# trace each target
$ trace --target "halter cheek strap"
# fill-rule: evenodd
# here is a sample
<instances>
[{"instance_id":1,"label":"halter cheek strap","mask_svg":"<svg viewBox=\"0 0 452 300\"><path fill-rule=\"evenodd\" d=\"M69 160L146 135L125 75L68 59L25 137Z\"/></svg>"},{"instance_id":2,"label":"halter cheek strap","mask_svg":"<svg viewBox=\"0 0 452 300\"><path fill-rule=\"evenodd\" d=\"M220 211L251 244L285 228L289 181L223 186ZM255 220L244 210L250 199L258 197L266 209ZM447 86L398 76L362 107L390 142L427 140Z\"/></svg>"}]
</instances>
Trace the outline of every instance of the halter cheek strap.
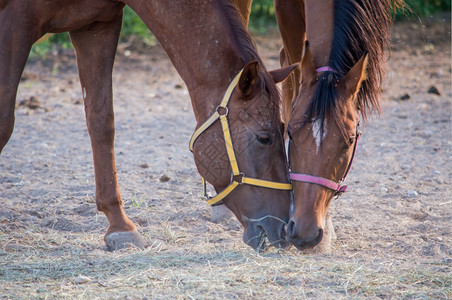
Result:
<instances>
[{"instance_id":1,"label":"halter cheek strap","mask_svg":"<svg viewBox=\"0 0 452 300\"><path fill-rule=\"evenodd\" d=\"M280 190L292 190L292 185L289 183L283 183L270 181L248 177L242 172L240 170L236 158L227 117L228 113L228 107L227 107L233 91L236 86L243 71L243 68L234 78L227 89L220 104L215 111L194 133L191 138L189 146L191 152L193 152L193 147L196 139L214 123L219 119L221 124L228 157L232 171L230 184L225 189L215 196L211 197L207 195L206 186L206 181L201 175L202 184L203 188L202 195L211 206L222 204L221 201L228 195L240 184L246 184L255 186L275 189Z\"/></svg>"}]
</instances>

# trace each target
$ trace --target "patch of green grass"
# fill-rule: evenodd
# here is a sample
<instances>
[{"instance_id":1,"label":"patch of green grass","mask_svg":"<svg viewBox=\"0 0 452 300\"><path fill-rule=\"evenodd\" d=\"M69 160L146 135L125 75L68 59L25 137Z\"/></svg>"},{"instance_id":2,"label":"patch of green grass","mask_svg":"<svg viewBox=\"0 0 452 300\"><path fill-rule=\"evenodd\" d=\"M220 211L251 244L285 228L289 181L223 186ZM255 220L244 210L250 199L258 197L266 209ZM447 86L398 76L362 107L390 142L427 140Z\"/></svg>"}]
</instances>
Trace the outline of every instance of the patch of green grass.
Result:
<instances>
[{"instance_id":1,"label":"patch of green grass","mask_svg":"<svg viewBox=\"0 0 452 300\"><path fill-rule=\"evenodd\" d=\"M119 38L123 41L128 39L132 37L137 37L142 41L148 46L154 46L156 42L155 38L148 28L144 23L136 14L133 10L126 6L124 10L123 24L121 32L121 37Z\"/></svg>"},{"instance_id":2,"label":"patch of green grass","mask_svg":"<svg viewBox=\"0 0 452 300\"><path fill-rule=\"evenodd\" d=\"M406 0L406 4L408 9L403 10L396 15L396 18L402 18L405 16L417 16L421 18L427 17L439 12L450 12L451 8L451 0Z\"/></svg>"},{"instance_id":3,"label":"patch of green grass","mask_svg":"<svg viewBox=\"0 0 452 300\"><path fill-rule=\"evenodd\" d=\"M144 42L147 46L151 46L155 45L156 40L155 38L148 28L132 9L126 6L124 10L123 25L121 30L120 41L124 42L132 38L136 38ZM33 46L30 53L30 57L45 58L49 53L53 53L59 49L66 49L73 48L68 33L59 33L57 34L50 34L44 37L36 43Z\"/></svg>"},{"instance_id":4,"label":"patch of green grass","mask_svg":"<svg viewBox=\"0 0 452 300\"><path fill-rule=\"evenodd\" d=\"M250 29L254 32L261 33L265 33L266 29L270 27L276 28L277 24L276 23L275 12L273 4L273 0L254 0L252 6L250 17L249 25Z\"/></svg>"},{"instance_id":5,"label":"patch of green grass","mask_svg":"<svg viewBox=\"0 0 452 300\"><path fill-rule=\"evenodd\" d=\"M131 199L131 202L132 206L138 208L142 207L145 202L146 201L142 198L138 199L137 195L135 194L134 194Z\"/></svg>"},{"instance_id":6,"label":"patch of green grass","mask_svg":"<svg viewBox=\"0 0 452 300\"><path fill-rule=\"evenodd\" d=\"M68 49L72 47L68 33L59 33L57 34L50 34L46 35L34 44L30 52L30 57L45 58L49 53L53 53L59 49Z\"/></svg>"}]
</instances>

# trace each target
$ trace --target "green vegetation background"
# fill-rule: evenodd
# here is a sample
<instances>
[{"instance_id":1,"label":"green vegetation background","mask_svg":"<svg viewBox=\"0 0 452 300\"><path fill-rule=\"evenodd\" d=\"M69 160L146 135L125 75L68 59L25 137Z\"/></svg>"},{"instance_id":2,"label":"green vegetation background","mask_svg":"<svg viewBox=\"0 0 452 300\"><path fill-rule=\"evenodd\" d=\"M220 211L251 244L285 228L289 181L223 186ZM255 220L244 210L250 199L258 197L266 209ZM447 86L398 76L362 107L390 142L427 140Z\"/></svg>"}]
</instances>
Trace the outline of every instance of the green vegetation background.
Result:
<instances>
[{"instance_id":1,"label":"green vegetation background","mask_svg":"<svg viewBox=\"0 0 452 300\"><path fill-rule=\"evenodd\" d=\"M451 12L451 0L406 0L407 8L396 13L395 16L396 20L405 19L413 19L418 20L432 15L439 12ZM146 44L150 46L155 45L155 39L146 26L130 8L126 7L125 10L121 35L121 42L133 38L139 38ZM250 20L250 30L253 32L262 33L269 27L276 27L273 4L273 0L254 0ZM30 56L44 56L48 53L53 51L57 47L61 47L66 48L71 46L67 33L53 35L48 39L34 46Z\"/></svg>"}]
</instances>

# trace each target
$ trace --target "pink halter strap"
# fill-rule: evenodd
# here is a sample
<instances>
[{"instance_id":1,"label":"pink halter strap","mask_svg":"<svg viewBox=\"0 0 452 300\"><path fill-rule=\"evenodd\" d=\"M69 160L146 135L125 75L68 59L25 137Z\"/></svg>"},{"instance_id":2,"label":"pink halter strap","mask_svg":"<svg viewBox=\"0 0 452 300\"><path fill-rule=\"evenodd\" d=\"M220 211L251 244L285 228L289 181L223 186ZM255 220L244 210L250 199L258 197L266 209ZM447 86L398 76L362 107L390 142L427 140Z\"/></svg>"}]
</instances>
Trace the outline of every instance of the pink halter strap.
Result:
<instances>
[{"instance_id":1,"label":"pink halter strap","mask_svg":"<svg viewBox=\"0 0 452 300\"><path fill-rule=\"evenodd\" d=\"M335 69L329 66L322 66L324 67L320 67L315 70L318 72L322 72L329 71L333 72L338 73Z\"/></svg>"},{"instance_id":2,"label":"pink halter strap","mask_svg":"<svg viewBox=\"0 0 452 300\"><path fill-rule=\"evenodd\" d=\"M343 187L340 183L342 182L337 183L333 181L329 180L325 178L304 174L290 172L290 179L292 180L316 184L326 187L335 191L338 193L342 193L346 191L347 189L347 185L343 185Z\"/></svg>"}]
</instances>

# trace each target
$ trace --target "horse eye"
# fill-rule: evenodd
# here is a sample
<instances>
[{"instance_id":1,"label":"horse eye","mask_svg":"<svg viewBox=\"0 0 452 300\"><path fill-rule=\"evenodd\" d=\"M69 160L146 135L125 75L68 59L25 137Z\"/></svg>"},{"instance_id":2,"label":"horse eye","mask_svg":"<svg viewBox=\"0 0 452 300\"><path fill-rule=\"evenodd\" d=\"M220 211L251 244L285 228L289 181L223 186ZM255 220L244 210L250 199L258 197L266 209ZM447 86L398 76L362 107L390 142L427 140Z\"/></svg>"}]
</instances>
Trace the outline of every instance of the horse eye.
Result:
<instances>
[{"instance_id":1,"label":"horse eye","mask_svg":"<svg viewBox=\"0 0 452 300\"><path fill-rule=\"evenodd\" d=\"M355 137L350 137L348 141L348 144L346 145L346 149L348 149L353 146L353 145L355 141Z\"/></svg>"},{"instance_id":2,"label":"horse eye","mask_svg":"<svg viewBox=\"0 0 452 300\"><path fill-rule=\"evenodd\" d=\"M273 141L271 137L267 136L260 135L256 135L256 139L257 139L259 143L266 145L270 145L273 144Z\"/></svg>"}]
</instances>

